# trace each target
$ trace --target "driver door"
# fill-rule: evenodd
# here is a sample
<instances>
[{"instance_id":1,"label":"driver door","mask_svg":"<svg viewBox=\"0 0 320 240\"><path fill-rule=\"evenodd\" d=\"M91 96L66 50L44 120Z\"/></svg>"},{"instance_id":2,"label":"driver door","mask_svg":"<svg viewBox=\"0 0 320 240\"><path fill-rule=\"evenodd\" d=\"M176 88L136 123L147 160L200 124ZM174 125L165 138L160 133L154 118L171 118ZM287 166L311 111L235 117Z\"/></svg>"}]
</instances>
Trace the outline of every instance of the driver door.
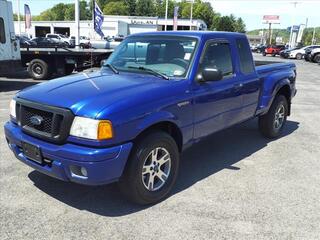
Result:
<instances>
[{"instance_id":1,"label":"driver door","mask_svg":"<svg viewBox=\"0 0 320 240\"><path fill-rule=\"evenodd\" d=\"M237 78L235 70L235 64L231 53L232 51L231 46L227 40L221 40L217 41L209 41L206 45L204 52L201 58L201 60L199 72L204 68L214 68L222 71L223 76L222 80L214 81L198 82L195 90L194 91L194 137L195 139L204 137L215 132L230 126L240 121L241 121L242 100L241 91L242 84Z\"/></svg>"}]
</instances>

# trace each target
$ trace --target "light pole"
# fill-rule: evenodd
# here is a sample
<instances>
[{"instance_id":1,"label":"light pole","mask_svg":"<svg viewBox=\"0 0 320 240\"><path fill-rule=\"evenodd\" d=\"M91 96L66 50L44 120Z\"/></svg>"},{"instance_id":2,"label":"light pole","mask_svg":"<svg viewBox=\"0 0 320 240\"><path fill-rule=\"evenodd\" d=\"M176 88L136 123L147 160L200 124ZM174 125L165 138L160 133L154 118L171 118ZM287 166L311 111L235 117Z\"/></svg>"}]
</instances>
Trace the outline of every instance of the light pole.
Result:
<instances>
[{"instance_id":1,"label":"light pole","mask_svg":"<svg viewBox=\"0 0 320 240\"><path fill-rule=\"evenodd\" d=\"M167 31L167 25L168 11L168 0L166 0L165 15L165 31Z\"/></svg>"},{"instance_id":2,"label":"light pole","mask_svg":"<svg viewBox=\"0 0 320 240\"><path fill-rule=\"evenodd\" d=\"M190 15L190 32L192 30L192 26L193 12L193 8L194 0L191 0L191 4Z\"/></svg>"},{"instance_id":3,"label":"light pole","mask_svg":"<svg viewBox=\"0 0 320 240\"><path fill-rule=\"evenodd\" d=\"M75 42L76 48L79 48L79 42L80 30L79 32L80 26L79 20L80 18L80 13L79 15L80 9L79 4L79 0L75 0L75 23L76 27Z\"/></svg>"}]
</instances>

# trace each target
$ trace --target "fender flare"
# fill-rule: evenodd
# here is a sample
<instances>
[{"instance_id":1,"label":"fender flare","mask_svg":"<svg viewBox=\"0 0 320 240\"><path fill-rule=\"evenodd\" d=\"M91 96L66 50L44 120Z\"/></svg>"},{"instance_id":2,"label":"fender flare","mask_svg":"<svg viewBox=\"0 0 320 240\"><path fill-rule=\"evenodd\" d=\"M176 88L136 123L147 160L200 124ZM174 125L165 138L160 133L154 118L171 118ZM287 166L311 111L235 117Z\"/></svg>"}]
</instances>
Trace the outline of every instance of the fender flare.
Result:
<instances>
[{"instance_id":1,"label":"fender flare","mask_svg":"<svg viewBox=\"0 0 320 240\"><path fill-rule=\"evenodd\" d=\"M169 122L179 127L180 126L180 122L175 115L169 112L165 111L160 111L152 113L144 118L143 119L143 120L139 122L136 129L137 129L137 133L136 137L138 135L146 129L153 125L163 122Z\"/></svg>"}]
</instances>

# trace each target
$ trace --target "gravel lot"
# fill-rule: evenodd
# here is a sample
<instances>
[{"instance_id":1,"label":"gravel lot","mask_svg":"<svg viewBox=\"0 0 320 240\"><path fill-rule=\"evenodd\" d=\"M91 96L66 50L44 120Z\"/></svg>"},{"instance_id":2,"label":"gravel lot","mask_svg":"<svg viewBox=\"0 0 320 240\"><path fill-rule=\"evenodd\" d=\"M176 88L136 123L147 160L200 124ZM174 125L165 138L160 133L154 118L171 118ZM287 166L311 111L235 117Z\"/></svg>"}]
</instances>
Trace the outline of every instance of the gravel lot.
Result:
<instances>
[{"instance_id":1,"label":"gravel lot","mask_svg":"<svg viewBox=\"0 0 320 240\"><path fill-rule=\"evenodd\" d=\"M8 120L8 102L17 90L37 83L22 75L17 78L0 78L0 229L0 239L7 239L256 239L320 239L320 96L320 66L302 61L294 61L298 67L297 89L298 93L293 102L292 113L282 137L271 142L260 136L255 120L218 133L183 153L179 178L173 193L167 200L153 206L145 207L136 206L125 200L120 194L115 184L99 187L88 187L59 181L38 173L15 159L6 144L2 125ZM256 59L275 60L275 58L255 55Z\"/></svg>"}]
</instances>

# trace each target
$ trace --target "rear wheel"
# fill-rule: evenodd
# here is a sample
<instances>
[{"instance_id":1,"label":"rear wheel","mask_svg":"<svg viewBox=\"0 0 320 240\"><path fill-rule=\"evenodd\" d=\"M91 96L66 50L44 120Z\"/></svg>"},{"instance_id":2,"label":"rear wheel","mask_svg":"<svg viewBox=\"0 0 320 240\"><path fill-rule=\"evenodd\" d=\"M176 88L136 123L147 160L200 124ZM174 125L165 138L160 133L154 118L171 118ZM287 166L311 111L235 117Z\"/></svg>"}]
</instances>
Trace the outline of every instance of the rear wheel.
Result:
<instances>
[{"instance_id":1,"label":"rear wheel","mask_svg":"<svg viewBox=\"0 0 320 240\"><path fill-rule=\"evenodd\" d=\"M299 60L303 59L302 58L302 54L301 53L297 53L296 55L296 59Z\"/></svg>"},{"instance_id":2,"label":"rear wheel","mask_svg":"<svg viewBox=\"0 0 320 240\"><path fill-rule=\"evenodd\" d=\"M40 59L35 59L31 61L28 66L28 72L31 77L35 80L45 80L49 78L51 74L48 64L44 61Z\"/></svg>"},{"instance_id":3,"label":"rear wheel","mask_svg":"<svg viewBox=\"0 0 320 240\"><path fill-rule=\"evenodd\" d=\"M288 113L288 103L286 98L282 95L278 95L274 100L267 114L263 115L259 117L259 128L262 134L267 137L270 138L275 138L279 136L286 122L287 117Z\"/></svg>"},{"instance_id":4,"label":"rear wheel","mask_svg":"<svg viewBox=\"0 0 320 240\"><path fill-rule=\"evenodd\" d=\"M316 63L320 63L320 54L317 54L313 59L314 62Z\"/></svg>"},{"instance_id":5,"label":"rear wheel","mask_svg":"<svg viewBox=\"0 0 320 240\"><path fill-rule=\"evenodd\" d=\"M159 202L167 196L175 183L178 172L179 162L179 153L177 145L173 138L165 132L159 132L152 132L136 143L123 175L119 182L120 190L131 200L139 204L149 204Z\"/></svg>"}]
</instances>

